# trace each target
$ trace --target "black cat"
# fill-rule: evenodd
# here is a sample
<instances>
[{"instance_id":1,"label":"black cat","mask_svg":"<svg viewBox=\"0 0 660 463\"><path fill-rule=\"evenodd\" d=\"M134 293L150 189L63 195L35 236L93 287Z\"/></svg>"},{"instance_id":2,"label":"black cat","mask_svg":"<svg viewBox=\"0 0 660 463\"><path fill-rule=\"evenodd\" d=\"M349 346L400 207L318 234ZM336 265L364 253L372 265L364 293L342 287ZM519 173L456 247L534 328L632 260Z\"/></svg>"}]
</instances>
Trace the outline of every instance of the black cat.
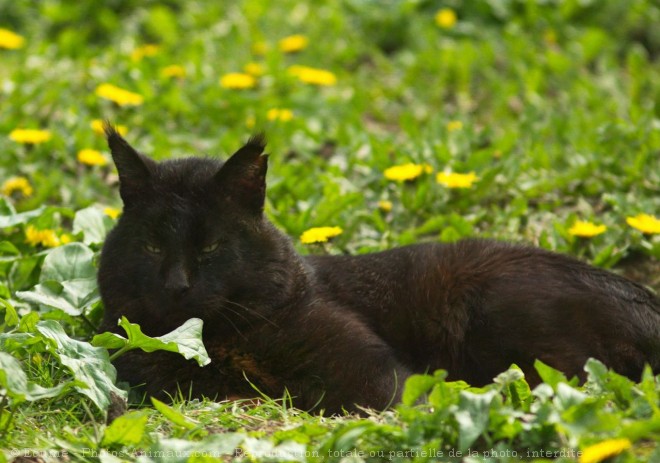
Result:
<instances>
[{"instance_id":1,"label":"black cat","mask_svg":"<svg viewBox=\"0 0 660 463\"><path fill-rule=\"evenodd\" d=\"M98 280L106 311L102 329L117 331L117 320L124 314L150 335L163 335L194 316L204 321L203 339L212 361L204 368L175 354L131 352L115 362L121 379L143 386L148 394L161 397L178 392L221 399L256 396L253 386L275 398L288 391L297 407L337 412L356 409L356 405L385 409L400 398L402 386L409 374L447 369L450 379L461 379L480 386L516 362L532 385L540 381L532 365L536 358L570 375L584 376L583 366L588 357L596 357L622 374L638 379L645 363L660 372L660 300L642 286L568 257L539 249L483 240L467 240L452 244L423 244L358 256L299 256L288 239L263 216L267 162L262 138L253 138L223 164L213 159L191 158L157 163L135 151L110 125L105 128L119 176L124 212L103 247Z\"/></svg>"}]
</instances>

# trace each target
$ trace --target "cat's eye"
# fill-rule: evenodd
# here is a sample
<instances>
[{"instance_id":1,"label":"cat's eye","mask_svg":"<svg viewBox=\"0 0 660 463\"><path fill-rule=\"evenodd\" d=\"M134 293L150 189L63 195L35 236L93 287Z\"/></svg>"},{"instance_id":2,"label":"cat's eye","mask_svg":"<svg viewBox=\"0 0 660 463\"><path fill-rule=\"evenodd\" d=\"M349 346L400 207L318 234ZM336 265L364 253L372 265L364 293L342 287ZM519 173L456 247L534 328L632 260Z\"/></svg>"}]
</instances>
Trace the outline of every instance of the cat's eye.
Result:
<instances>
[{"instance_id":1,"label":"cat's eye","mask_svg":"<svg viewBox=\"0 0 660 463\"><path fill-rule=\"evenodd\" d=\"M152 254L160 254L161 252L161 248L151 243L147 242L143 244L143 246L146 251Z\"/></svg>"},{"instance_id":2,"label":"cat's eye","mask_svg":"<svg viewBox=\"0 0 660 463\"><path fill-rule=\"evenodd\" d=\"M215 251L219 248L220 243L220 239L202 248L201 251L203 254L207 254L211 253Z\"/></svg>"}]
</instances>

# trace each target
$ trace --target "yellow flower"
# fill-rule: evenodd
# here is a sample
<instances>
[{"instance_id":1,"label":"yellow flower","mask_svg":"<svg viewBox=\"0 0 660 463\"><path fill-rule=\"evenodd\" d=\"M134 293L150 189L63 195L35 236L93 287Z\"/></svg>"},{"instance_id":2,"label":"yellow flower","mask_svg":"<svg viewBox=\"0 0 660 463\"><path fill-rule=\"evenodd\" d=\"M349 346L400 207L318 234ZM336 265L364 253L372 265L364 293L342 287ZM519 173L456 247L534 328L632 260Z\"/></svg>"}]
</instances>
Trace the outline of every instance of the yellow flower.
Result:
<instances>
[{"instance_id":1,"label":"yellow flower","mask_svg":"<svg viewBox=\"0 0 660 463\"><path fill-rule=\"evenodd\" d=\"M181 79L185 77L186 73L185 69L179 65L170 65L165 67L160 70L160 75L165 78L179 78Z\"/></svg>"},{"instance_id":2,"label":"yellow flower","mask_svg":"<svg viewBox=\"0 0 660 463\"><path fill-rule=\"evenodd\" d=\"M249 74L243 73L229 73L222 76L220 80L220 84L223 88L230 89L249 89L255 87L257 83L255 77Z\"/></svg>"},{"instance_id":3,"label":"yellow flower","mask_svg":"<svg viewBox=\"0 0 660 463\"><path fill-rule=\"evenodd\" d=\"M60 237L60 242L62 245L67 244L73 241L73 238L68 234L62 234Z\"/></svg>"},{"instance_id":4,"label":"yellow flower","mask_svg":"<svg viewBox=\"0 0 660 463\"><path fill-rule=\"evenodd\" d=\"M16 142L24 144L39 144L47 141L51 139L51 132L47 130L31 129L15 129L9 133L9 138Z\"/></svg>"},{"instance_id":5,"label":"yellow flower","mask_svg":"<svg viewBox=\"0 0 660 463\"><path fill-rule=\"evenodd\" d=\"M25 41L23 37L7 29L0 28L0 48L11 49L18 49L23 47Z\"/></svg>"},{"instance_id":6,"label":"yellow flower","mask_svg":"<svg viewBox=\"0 0 660 463\"><path fill-rule=\"evenodd\" d=\"M132 61L137 62L141 61L145 57L155 56L160 50L160 46L153 44L147 44L138 47L133 50L130 56Z\"/></svg>"},{"instance_id":7,"label":"yellow flower","mask_svg":"<svg viewBox=\"0 0 660 463\"><path fill-rule=\"evenodd\" d=\"M278 42L278 46L280 50L285 53L291 53L298 52L306 48L308 41L307 37L303 35L297 34L286 37L282 39Z\"/></svg>"},{"instance_id":8,"label":"yellow flower","mask_svg":"<svg viewBox=\"0 0 660 463\"><path fill-rule=\"evenodd\" d=\"M474 172L471 172L466 174L462 174L450 172L441 172L437 174L436 179L437 182L449 188L470 188L474 182L478 181L479 179Z\"/></svg>"},{"instance_id":9,"label":"yellow flower","mask_svg":"<svg viewBox=\"0 0 660 463\"><path fill-rule=\"evenodd\" d=\"M300 235L300 239L303 244L308 244L322 242L327 242L331 238L339 235L344 231L339 227L316 227L307 230Z\"/></svg>"},{"instance_id":10,"label":"yellow flower","mask_svg":"<svg viewBox=\"0 0 660 463\"><path fill-rule=\"evenodd\" d=\"M93 119L90 125L93 131L99 135L105 135L104 128L104 121L100 119ZM120 135L125 135L128 131L128 127L124 125L114 125L115 129L117 130Z\"/></svg>"},{"instance_id":11,"label":"yellow flower","mask_svg":"<svg viewBox=\"0 0 660 463\"><path fill-rule=\"evenodd\" d=\"M26 238L25 242L33 246L42 245L46 247L55 247L60 245L61 243L59 239L54 231L50 229L38 230L33 225L28 225L25 231Z\"/></svg>"},{"instance_id":12,"label":"yellow flower","mask_svg":"<svg viewBox=\"0 0 660 463\"><path fill-rule=\"evenodd\" d=\"M264 69L262 64L254 62L251 62L246 64L243 68L243 69L246 73L251 75L255 77L258 77L264 74Z\"/></svg>"},{"instance_id":13,"label":"yellow flower","mask_svg":"<svg viewBox=\"0 0 660 463\"><path fill-rule=\"evenodd\" d=\"M447 131L451 132L459 130L463 128L463 123L459 120L452 120L447 123L446 126Z\"/></svg>"},{"instance_id":14,"label":"yellow flower","mask_svg":"<svg viewBox=\"0 0 660 463\"><path fill-rule=\"evenodd\" d=\"M449 29L455 26L457 22L457 16L454 10L447 8L443 8L438 11L435 16L435 21L438 26L444 29Z\"/></svg>"},{"instance_id":15,"label":"yellow flower","mask_svg":"<svg viewBox=\"0 0 660 463\"><path fill-rule=\"evenodd\" d=\"M108 83L103 83L98 86L95 91L96 95L102 98L112 101L120 106L124 106L131 105L135 106L143 104L144 99L141 95L118 87Z\"/></svg>"},{"instance_id":16,"label":"yellow flower","mask_svg":"<svg viewBox=\"0 0 660 463\"><path fill-rule=\"evenodd\" d=\"M393 206L392 202L387 200L382 200L378 201L377 205L380 210L384 212L389 212L392 210Z\"/></svg>"},{"instance_id":17,"label":"yellow flower","mask_svg":"<svg viewBox=\"0 0 660 463\"><path fill-rule=\"evenodd\" d=\"M263 41L258 41L253 44L251 48L253 54L261 56L265 55L269 48L267 43Z\"/></svg>"},{"instance_id":18,"label":"yellow flower","mask_svg":"<svg viewBox=\"0 0 660 463\"><path fill-rule=\"evenodd\" d=\"M295 76L302 82L314 85L325 86L331 86L336 84L337 80L336 75L329 71L305 66L293 65L288 68L289 74Z\"/></svg>"},{"instance_id":19,"label":"yellow flower","mask_svg":"<svg viewBox=\"0 0 660 463\"><path fill-rule=\"evenodd\" d=\"M597 225L591 222L577 220L568 231L569 234L573 236L585 238L590 238L604 233L608 228L604 225Z\"/></svg>"},{"instance_id":20,"label":"yellow flower","mask_svg":"<svg viewBox=\"0 0 660 463\"><path fill-rule=\"evenodd\" d=\"M632 445L631 441L626 438L619 438L617 439L609 439L585 448L580 456L579 463L597 463L616 455L631 447Z\"/></svg>"},{"instance_id":21,"label":"yellow flower","mask_svg":"<svg viewBox=\"0 0 660 463\"><path fill-rule=\"evenodd\" d=\"M23 177L12 177L7 180L3 183L1 188L2 194L6 196L10 196L16 192L18 192L25 197L31 196L33 193L33 189L29 182L27 178Z\"/></svg>"},{"instance_id":22,"label":"yellow flower","mask_svg":"<svg viewBox=\"0 0 660 463\"><path fill-rule=\"evenodd\" d=\"M107 207L103 209L104 214L108 216L114 220L115 219L121 214L121 210L116 208Z\"/></svg>"},{"instance_id":23,"label":"yellow flower","mask_svg":"<svg viewBox=\"0 0 660 463\"><path fill-rule=\"evenodd\" d=\"M632 217L627 217L626 221L628 225L646 234L660 234L660 219L659 219L652 215L640 213L636 216Z\"/></svg>"},{"instance_id":24,"label":"yellow flower","mask_svg":"<svg viewBox=\"0 0 660 463\"><path fill-rule=\"evenodd\" d=\"M432 171L432 167L427 164L420 165L422 164L407 163L407 164L398 165L387 168L384 172L384 176L389 180L398 181L408 181L413 180L418 177L423 173L429 173Z\"/></svg>"},{"instance_id":25,"label":"yellow flower","mask_svg":"<svg viewBox=\"0 0 660 463\"><path fill-rule=\"evenodd\" d=\"M266 116L269 121L280 121L284 122L289 121L293 119L294 115L292 111L288 109L282 109L272 108L267 112Z\"/></svg>"},{"instance_id":26,"label":"yellow flower","mask_svg":"<svg viewBox=\"0 0 660 463\"><path fill-rule=\"evenodd\" d=\"M81 149L77 155L77 159L80 163L91 166L103 166L108 163L107 159L99 151L92 149Z\"/></svg>"},{"instance_id":27,"label":"yellow flower","mask_svg":"<svg viewBox=\"0 0 660 463\"><path fill-rule=\"evenodd\" d=\"M255 127L256 123L256 119L254 115L248 115L246 118L245 122L246 126L248 129L252 129Z\"/></svg>"}]
</instances>

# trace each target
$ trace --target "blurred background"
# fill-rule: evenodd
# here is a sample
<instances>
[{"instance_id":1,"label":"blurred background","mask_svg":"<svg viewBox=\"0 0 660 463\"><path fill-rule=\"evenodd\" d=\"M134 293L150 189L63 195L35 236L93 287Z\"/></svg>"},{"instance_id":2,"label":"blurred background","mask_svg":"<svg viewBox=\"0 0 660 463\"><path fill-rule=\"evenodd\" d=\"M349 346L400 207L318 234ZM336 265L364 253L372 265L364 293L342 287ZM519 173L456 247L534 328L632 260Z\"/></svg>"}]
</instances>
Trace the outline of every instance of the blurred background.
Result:
<instances>
[{"instance_id":1,"label":"blurred background","mask_svg":"<svg viewBox=\"0 0 660 463\"><path fill-rule=\"evenodd\" d=\"M44 208L39 212L13 221L2 233L23 254L83 236L71 227L76 212L89 207L112 211L120 207L114 168L97 124L105 118L122 127L126 138L139 150L157 159L193 155L227 157L253 133L264 131L270 143L269 217L296 240L302 252L365 252L423 240L450 241L465 237L484 236L530 243L580 256L600 266L614 266L652 285L659 285L660 137L660 6L657 1L523 0L432 1L428 0L254 1L46 1L0 2L0 178L6 215ZM304 245L296 239L309 227L341 227L331 243ZM31 240L26 235L27 227L54 231L57 241ZM99 233L99 241L112 222L115 210Z\"/></svg>"}]
</instances>

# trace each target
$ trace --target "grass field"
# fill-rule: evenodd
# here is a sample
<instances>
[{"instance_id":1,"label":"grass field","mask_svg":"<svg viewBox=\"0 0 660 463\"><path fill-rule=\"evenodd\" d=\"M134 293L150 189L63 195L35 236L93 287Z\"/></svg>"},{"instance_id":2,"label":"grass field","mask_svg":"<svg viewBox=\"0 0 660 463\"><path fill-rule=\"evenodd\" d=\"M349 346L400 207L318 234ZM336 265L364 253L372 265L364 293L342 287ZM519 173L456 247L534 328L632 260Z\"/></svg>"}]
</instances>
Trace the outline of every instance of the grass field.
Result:
<instances>
[{"instance_id":1,"label":"grass field","mask_svg":"<svg viewBox=\"0 0 660 463\"><path fill-rule=\"evenodd\" d=\"M647 373L639 384L618 376L596 362L588 363L589 381L584 387L539 363L544 384L532 390L514 367L483 389L445 380L442 372L410 379L402 405L370 418L313 416L289 407L285 398L262 398L258 404L202 401L144 404L106 425L106 410L116 386L105 343L91 341L103 311L96 286L96 256L120 209L116 172L97 124L103 118L125 127L127 140L155 159L197 155L225 158L256 132L266 132L270 156L267 213L293 239L302 253L361 253L421 241L447 241L479 236L534 244L610 268L660 291L660 27L660 5L652 0L552 0L472 0L210 1L50 1L0 3L0 420L0 461L97 461L112 463L119 461L471 461L660 461L660 380ZM302 243L301 234L314 227L339 227L341 232L327 243ZM428 405L412 406L425 393Z\"/></svg>"}]
</instances>

